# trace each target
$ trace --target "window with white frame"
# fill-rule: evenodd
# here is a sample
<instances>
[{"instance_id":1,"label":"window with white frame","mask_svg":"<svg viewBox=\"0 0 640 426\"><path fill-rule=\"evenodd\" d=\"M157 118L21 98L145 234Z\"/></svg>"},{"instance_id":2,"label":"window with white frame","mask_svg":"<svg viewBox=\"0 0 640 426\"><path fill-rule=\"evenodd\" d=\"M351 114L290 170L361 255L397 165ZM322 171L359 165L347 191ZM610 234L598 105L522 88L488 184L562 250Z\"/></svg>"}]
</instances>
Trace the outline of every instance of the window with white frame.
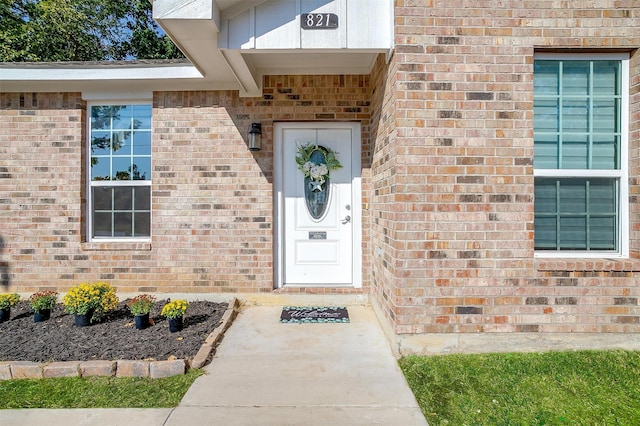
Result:
<instances>
[{"instance_id":1,"label":"window with white frame","mask_svg":"<svg viewBox=\"0 0 640 426\"><path fill-rule=\"evenodd\" d=\"M150 104L94 104L89 106L90 111L89 142L90 173L89 182L90 234L92 240L107 239L146 239L150 238L151 202L151 114L152 108Z\"/></svg>"},{"instance_id":2,"label":"window with white frame","mask_svg":"<svg viewBox=\"0 0 640 426\"><path fill-rule=\"evenodd\" d=\"M627 136L628 92L628 56L606 54L600 55L540 54L534 58L534 107L535 247L537 255L600 256L615 257L628 255Z\"/></svg>"}]
</instances>

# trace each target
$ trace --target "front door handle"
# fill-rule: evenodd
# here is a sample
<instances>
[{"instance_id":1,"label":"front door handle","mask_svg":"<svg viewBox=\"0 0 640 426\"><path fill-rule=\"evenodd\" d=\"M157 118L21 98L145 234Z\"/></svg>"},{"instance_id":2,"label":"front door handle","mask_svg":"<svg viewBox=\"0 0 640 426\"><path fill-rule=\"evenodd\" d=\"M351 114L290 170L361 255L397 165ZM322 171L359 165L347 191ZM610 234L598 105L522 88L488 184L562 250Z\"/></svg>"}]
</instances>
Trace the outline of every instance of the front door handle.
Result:
<instances>
[{"instance_id":1,"label":"front door handle","mask_svg":"<svg viewBox=\"0 0 640 426\"><path fill-rule=\"evenodd\" d=\"M351 217L352 216L348 215L342 220L342 224L346 224L350 222L351 222Z\"/></svg>"}]
</instances>

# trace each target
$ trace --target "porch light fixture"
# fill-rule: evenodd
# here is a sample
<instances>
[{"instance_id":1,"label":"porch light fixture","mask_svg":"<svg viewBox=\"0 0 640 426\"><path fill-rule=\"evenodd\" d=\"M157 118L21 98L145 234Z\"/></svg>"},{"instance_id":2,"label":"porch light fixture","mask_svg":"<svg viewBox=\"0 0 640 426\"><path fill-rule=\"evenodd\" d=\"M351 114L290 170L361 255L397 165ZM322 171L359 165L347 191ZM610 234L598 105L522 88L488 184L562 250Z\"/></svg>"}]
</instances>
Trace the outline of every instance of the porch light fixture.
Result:
<instances>
[{"instance_id":1,"label":"porch light fixture","mask_svg":"<svg viewBox=\"0 0 640 426\"><path fill-rule=\"evenodd\" d=\"M248 133L248 143L250 151L261 151L261 138L262 132L261 127L261 123L251 123L250 129Z\"/></svg>"}]
</instances>

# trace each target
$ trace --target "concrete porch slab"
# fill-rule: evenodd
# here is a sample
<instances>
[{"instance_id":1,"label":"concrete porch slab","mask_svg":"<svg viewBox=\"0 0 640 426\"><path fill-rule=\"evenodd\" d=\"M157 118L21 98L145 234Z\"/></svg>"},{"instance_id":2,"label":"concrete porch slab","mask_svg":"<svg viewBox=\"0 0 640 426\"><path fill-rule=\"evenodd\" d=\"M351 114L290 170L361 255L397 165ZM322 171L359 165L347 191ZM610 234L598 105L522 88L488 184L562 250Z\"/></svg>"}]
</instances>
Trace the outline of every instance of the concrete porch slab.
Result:
<instances>
[{"instance_id":1,"label":"concrete porch slab","mask_svg":"<svg viewBox=\"0 0 640 426\"><path fill-rule=\"evenodd\" d=\"M167 423L176 425L188 415L229 415L224 424L299 424L303 419L305 424L359 424L380 422L384 424L422 425L426 424L413 395L407 385L372 309L366 306L348 306L351 323L339 324L283 324L278 321L282 306L252 306L244 309L227 332L212 363L204 369L208 374L197 379ZM235 416L245 420L232 423Z\"/></svg>"}]
</instances>

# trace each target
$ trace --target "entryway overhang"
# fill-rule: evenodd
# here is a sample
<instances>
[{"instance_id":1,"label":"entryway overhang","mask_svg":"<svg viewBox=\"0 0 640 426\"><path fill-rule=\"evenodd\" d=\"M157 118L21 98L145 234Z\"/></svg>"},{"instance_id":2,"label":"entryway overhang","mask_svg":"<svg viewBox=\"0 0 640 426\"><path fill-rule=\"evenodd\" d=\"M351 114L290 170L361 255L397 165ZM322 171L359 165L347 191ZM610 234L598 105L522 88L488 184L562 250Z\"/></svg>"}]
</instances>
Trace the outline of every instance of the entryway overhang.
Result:
<instances>
[{"instance_id":1,"label":"entryway overhang","mask_svg":"<svg viewBox=\"0 0 640 426\"><path fill-rule=\"evenodd\" d=\"M237 82L241 96L260 96L262 76L272 74L369 74L378 53L388 53L392 47L393 9L392 0L289 0L247 1L225 0L154 0L154 18L201 72L205 78L226 76L230 73Z\"/></svg>"},{"instance_id":2,"label":"entryway overhang","mask_svg":"<svg viewBox=\"0 0 640 426\"><path fill-rule=\"evenodd\" d=\"M133 93L142 91L175 90L238 90L241 96L261 96L262 76L278 74L298 75L309 74L368 74L380 53L390 54L393 40L393 0L380 0L153 0L153 17L187 57L189 61L143 61L30 63L0 63L0 92L47 92L64 91ZM306 16L312 25L301 19Z\"/></svg>"}]
</instances>

